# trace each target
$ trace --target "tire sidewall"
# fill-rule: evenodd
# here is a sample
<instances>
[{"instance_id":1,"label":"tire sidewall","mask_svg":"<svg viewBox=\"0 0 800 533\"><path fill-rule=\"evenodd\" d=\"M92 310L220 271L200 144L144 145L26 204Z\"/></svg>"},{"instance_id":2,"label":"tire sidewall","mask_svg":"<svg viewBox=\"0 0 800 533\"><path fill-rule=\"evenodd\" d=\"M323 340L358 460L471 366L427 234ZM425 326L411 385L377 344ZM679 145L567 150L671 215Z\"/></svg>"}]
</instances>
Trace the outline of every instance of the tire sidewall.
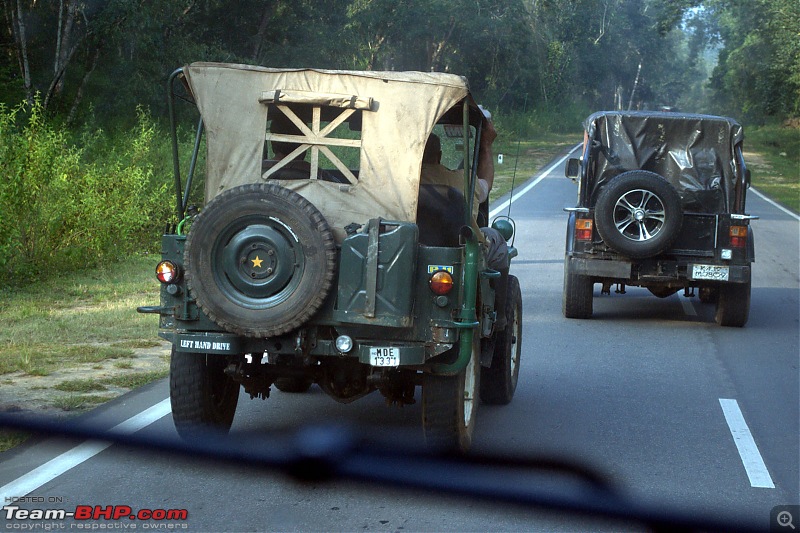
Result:
<instances>
[{"instance_id":1,"label":"tire sidewall","mask_svg":"<svg viewBox=\"0 0 800 533\"><path fill-rule=\"evenodd\" d=\"M226 330L249 337L267 337L285 333L297 328L317 310L330 290L335 268L335 246L332 234L324 218L314 206L297 193L273 184L255 184L236 187L216 197L196 218L187 239L185 258L187 283L198 304L211 319ZM252 297L239 290L230 280L237 276L229 274L222 266L226 243L254 227L264 228L277 237L278 244L289 260L283 260L284 266L294 260L286 284L265 298Z\"/></svg>"},{"instance_id":2,"label":"tire sidewall","mask_svg":"<svg viewBox=\"0 0 800 533\"><path fill-rule=\"evenodd\" d=\"M496 333L493 356L490 368L481 368L480 398L482 402L495 405L505 405L511 402L517 386L521 356L522 328L521 322L522 316L522 309L521 290L518 280L515 276L509 275L508 294L506 306L507 327Z\"/></svg>"}]
</instances>

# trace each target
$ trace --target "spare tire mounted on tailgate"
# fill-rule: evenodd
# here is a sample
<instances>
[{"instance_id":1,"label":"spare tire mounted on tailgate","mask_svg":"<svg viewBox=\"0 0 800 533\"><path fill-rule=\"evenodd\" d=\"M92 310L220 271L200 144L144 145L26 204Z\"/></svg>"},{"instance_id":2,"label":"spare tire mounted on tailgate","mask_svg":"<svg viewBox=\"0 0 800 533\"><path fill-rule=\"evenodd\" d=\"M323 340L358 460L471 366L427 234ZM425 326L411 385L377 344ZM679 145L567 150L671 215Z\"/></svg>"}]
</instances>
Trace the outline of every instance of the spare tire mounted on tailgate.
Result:
<instances>
[{"instance_id":1,"label":"spare tire mounted on tailgate","mask_svg":"<svg viewBox=\"0 0 800 533\"><path fill-rule=\"evenodd\" d=\"M336 263L335 241L327 222L314 205L295 192L273 184L251 184L233 188L214 198L196 218L189 233L184 254L187 283L198 304L213 321L228 331L245 336L265 338L286 333L300 326L314 314L323 302L331 287Z\"/></svg>"},{"instance_id":2,"label":"spare tire mounted on tailgate","mask_svg":"<svg viewBox=\"0 0 800 533\"><path fill-rule=\"evenodd\" d=\"M595 221L598 232L606 244L620 253L632 258L645 258L660 254L669 248L677 238L682 226L682 213L680 196L673 186L665 179L656 173L642 170L632 170L618 175L606 184L597 199L595 211Z\"/></svg>"}]
</instances>

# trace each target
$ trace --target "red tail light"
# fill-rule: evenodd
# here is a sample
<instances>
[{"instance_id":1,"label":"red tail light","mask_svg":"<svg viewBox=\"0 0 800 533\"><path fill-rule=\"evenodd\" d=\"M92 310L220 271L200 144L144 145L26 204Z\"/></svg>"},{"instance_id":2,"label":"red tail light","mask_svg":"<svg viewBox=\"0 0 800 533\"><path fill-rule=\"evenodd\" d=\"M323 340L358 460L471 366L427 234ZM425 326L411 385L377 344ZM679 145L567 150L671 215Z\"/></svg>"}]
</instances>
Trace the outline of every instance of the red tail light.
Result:
<instances>
[{"instance_id":1,"label":"red tail light","mask_svg":"<svg viewBox=\"0 0 800 533\"><path fill-rule=\"evenodd\" d=\"M575 225L575 236L576 240L589 241L592 237L592 233L593 223L591 219L577 219Z\"/></svg>"},{"instance_id":2,"label":"red tail light","mask_svg":"<svg viewBox=\"0 0 800 533\"><path fill-rule=\"evenodd\" d=\"M443 270L439 270L432 274L429 281L429 285L432 292L438 295L445 295L452 291L454 282L451 274Z\"/></svg>"},{"instance_id":3,"label":"red tail light","mask_svg":"<svg viewBox=\"0 0 800 533\"><path fill-rule=\"evenodd\" d=\"M730 241L730 246L737 248L742 248L746 246L747 236L747 226L731 226L729 231Z\"/></svg>"}]
</instances>

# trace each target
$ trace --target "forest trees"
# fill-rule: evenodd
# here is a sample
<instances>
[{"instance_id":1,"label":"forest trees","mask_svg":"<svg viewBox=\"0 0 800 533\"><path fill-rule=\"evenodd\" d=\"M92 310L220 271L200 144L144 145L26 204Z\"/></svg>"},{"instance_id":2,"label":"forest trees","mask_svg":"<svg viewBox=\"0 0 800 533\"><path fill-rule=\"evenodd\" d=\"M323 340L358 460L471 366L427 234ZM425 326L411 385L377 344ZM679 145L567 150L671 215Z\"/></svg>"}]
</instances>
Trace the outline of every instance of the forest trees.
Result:
<instances>
[{"instance_id":1,"label":"forest trees","mask_svg":"<svg viewBox=\"0 0 800 533\"><path fill-rule=\"evenodd\" d=\"M76 125L92 115L103 124L108 118L134 120L137 104L157 110L163 103L163 81L176 66L199 60L327 68L447 71L467 75L477 96L500 109L519 109L522 102L553 108L576 101L588 109L625 108L669 104L695 111L786 117L800 112L800 3L794 0L245 0L235 3L219 0L2 0L0 51L0 101L12 106L39 93L46 111Z\"/></svg>"},{"instance_id":2,"label":"forest trees","mask_svg":"<svg viewBox=\"0 0 800 533\"><path fill-rule=\"evenodd\" d=\"M710 86L726 107L736 109L744 120L760 121L769 116L785 117L800 116L800 3L796 0L718 0L708 3L708 13L698 13L717 23L715 34L722 44L718 62L711 77Z\"/></svg>"},{"instance_id":3,"label":"forest trees","mask_svg":"<svg viewBox=\"0 0 800 533\"><path fill-rule=\"evenodd\" d=\"M676 104L681 110L731 115L749 124L800 117L800 2L793 0L237 0L0 0L0 220L0 289L8 279L27 280L59 266L80 268L89 262L139 252L158 242L159 222L168 218L169 142L164 140L165 82L175 68L194 61L220 61L273 66L348 69L446 71L466 76L476 97L511 125L528 128L537 113L545 117L545 128L572 132L589 112L601 109L634 109ZM193 143L190 132L181 132L181 143Z\"/></svg>"},{"instance_id":4,"label":"forest trees","mask_svg":"<svg viewBox=\"0 0 800 533\"><path fill-rule=\"evenodd\" d=\"M124 39L126 25L139 6L136 1L114 0L102 2L88 2L84 0L58 0L46 1L26 0L2 0L5 25L3 44L3 59L9 61L0 73L2 77L3 102L14 103L13 96L22 95L31 105L36 92L42 95L43 108L47 111L54 102L69 123L74 117L91 83L93 74L102 58ZM87 96L96 97L96 93L92 92ZM9 66L16 63L16 69Z\"/></svg>"}]
</instances>

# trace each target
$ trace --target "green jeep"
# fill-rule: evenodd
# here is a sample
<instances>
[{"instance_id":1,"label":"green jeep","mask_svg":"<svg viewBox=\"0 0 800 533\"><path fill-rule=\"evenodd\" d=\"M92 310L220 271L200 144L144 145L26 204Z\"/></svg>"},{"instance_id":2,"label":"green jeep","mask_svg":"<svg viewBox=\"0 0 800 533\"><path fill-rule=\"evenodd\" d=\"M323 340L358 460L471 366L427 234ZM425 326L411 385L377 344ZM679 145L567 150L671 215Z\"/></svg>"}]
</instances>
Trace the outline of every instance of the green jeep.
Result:
<instances>
[{"instance_id":1,"label":"green jeep","mask_svg":"<svg viewBox=\"0 0 800 533\"><path fill-rule=\"evenodd\" d=\"M139 308L138 312L159 314L159 335L172 343L170 394L174 423L181 437L190 437L210 428L227 431L232 424L241 385L251 398L268 398L273 384L279 391L303 393L315 383L334 399L345 404L377 390L392 404L414 404L416 386L421 386L423 429L429 446L465 451L471 444L478 401L496 404L510 403L517 384L521 349L521 295L518 280L507 271L516 250L504 241L505 265L488 265L486 243L472 215L479 141L485 118L462 77L444 73L335 71L311 69L278 69L230 64L195 63L173 72L167 87L172 122L176 216L162 238L162 260L155 269L161 285L161 305ZM463 175L463 187L419 183L423 150L431 132L441 136L445 162ZM178 101L188 101L201 115L187 177L182 180L177 135ZM508 241L513 236L513 224L502 218L492 226ZM202 178L193 176L205 142L206 172ZM193 205L192 190L203 190L202 209Z\"/></svg>"}]
</instances>

